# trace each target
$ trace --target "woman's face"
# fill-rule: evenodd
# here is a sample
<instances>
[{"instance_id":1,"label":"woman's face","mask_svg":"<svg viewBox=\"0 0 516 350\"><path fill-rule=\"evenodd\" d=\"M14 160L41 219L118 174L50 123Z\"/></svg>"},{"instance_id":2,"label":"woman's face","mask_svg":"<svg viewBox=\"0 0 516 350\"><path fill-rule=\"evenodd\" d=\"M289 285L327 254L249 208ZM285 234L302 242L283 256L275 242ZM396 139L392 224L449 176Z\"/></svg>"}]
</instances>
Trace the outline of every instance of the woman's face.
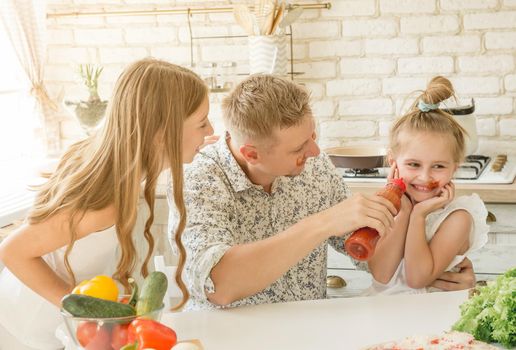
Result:
<instances>
[{"instance_id":1,"label":"woman's face","mask_svg":"<svg viewBox=\"0 0 516 350\"><path fill-rule=\"evenodd\" d=\"M207 95L195 112L188 116L183 125L183 163L188 163L192 162L195 156L204 142L204 138L213 134L214 131L208 119L209 107L209 100Z\"/></svg>"}]
</instances>

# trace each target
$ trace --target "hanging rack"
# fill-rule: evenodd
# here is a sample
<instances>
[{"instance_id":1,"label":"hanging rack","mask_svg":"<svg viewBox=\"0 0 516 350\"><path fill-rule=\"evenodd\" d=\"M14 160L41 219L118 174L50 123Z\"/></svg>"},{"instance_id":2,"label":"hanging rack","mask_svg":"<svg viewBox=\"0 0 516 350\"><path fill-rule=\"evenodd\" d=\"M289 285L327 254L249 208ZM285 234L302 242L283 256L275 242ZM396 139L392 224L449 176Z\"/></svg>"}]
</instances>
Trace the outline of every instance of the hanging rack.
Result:
<instances>
[{"instance_id":1,"label":"hanging rack","mask_svg":"<svg viewBox=\"0 0 516 350\"><path fill-rule=\"evenodd\" d=\"M49 13L47 13L47 18L74 17L89 17L100 16L104 17L111 16L135 16L158 15L200 14L233 12L233 6L226 6L224 7L189 8L173 9L136 10L119 11L111 10L86 12L88 11L80 11ZM331 9L331 2L326 2L324 3L313 3L289 4L288 8L302 7L304 9ZM252 10L255 8L251 7L249 8Z\"/></svg>"},{"instance_id":2,"label":"hanging rack","mask_svg":"<svg viewBox=\"0 0 516 350\"><path fill-rule=\"evenodd\" d=\"M214 39L229 38L248 37L246 36L216 36L194 37L192 31L190 17L194 14L225 13L230 13L234 10L233 6L226 6L222 7L189 8L171 9L136 10L119 11L115 10L95 11L79 11L65 12L47 13L47 18L76 17L93 17L98 16L102 17L115 16L130 16L165 15L177 15L186 14L188 19L188 25L190 40L190 62L193 67L193 40L200 39ZM306 10L325 9L331 9L332 5L331 2L326 2L322 3L306 3L288 4L286 8L290 10L294 8L300 7ZM290 45L290 64L291 68L289 73L292 80L296 73L293 70L293 41L292 26L289 26L289 33L288 33ZM254 6L249 6L250 11L254 10Z\"/></svg>"}]
</instances>

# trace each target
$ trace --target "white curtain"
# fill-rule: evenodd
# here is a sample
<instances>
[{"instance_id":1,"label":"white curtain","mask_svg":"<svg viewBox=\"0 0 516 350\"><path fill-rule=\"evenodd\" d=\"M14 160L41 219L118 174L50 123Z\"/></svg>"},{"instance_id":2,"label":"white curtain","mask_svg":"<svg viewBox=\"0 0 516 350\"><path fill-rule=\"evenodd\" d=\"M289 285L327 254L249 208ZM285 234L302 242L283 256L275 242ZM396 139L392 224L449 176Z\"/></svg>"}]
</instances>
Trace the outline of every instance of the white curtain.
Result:
<instances>
[{"instance_id":1,"label":"white curtain","mask_svg":"<svg viewBox=\"0 0 516 350\"><path fill-rule=\"evenodd\" d=\"M36 98L41 114L41 119L43 127L47 126L48 133L48 122L53 114L57 109L56 103L49 97L43 80L46 49L46 1L42 0L0 0L0 20L15 50L19 62L31 83L31 93ZM41 136L45 138L45 132L41 132ZM47 150L52 153L58 150ZM45 145L49 143L44 140Z\"/></svg>"}]
</instances>

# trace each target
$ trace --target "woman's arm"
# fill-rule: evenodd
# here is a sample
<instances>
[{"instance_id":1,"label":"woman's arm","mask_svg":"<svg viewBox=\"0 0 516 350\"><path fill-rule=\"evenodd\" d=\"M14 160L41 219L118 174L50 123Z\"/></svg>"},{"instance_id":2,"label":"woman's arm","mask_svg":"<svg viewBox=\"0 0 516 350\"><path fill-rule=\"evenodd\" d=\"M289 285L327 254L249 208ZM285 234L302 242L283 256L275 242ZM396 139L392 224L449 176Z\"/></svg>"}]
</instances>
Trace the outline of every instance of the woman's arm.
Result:
<instances>
[{"instance_id":1,"label":"woman's arm","mask_svg":"<svg viewBox=\"0 0 516 350\"><path fill-rule=\"evenodd\" d=\"M412 206L410 199L405 194L402 198L400 212L396 215L392 229L388 234L381 237L378 242L373 256L368 262L369 269L375 280L381 283L385 284L389 282L399 265L404 254L405 242Z\"/></svg>"},{"instance_id":2,"label":"woman's arm","mask_svg":"<svg viewBox=\"0 0 516 350\"><path fill-rule=\"evenodd\" d=\"M443 195L417 204L414 208L411 215L406 241L405 250L405 269L407 277L407 284L413 288L422 288L432 283L441 276L455 255L460 253L466 251L469 245L469 234L472 223L470 214L463 210L458 210L451 213L442 223L430 242L426 242L425 227L425 220L427 215L432 211L450 202L453 197L453 189L451 185L447 185L444 190Z\"/></svg>"},{"instance_id":3,"label":"woman's arm","mask_svg":"<svg viewBox=\"0 0 516 350\"><path fill-rule=\"evenodd\" d=\"M0 259L9 270L21 281L34 291L60 308L62 297L74 287L62 279L49 267L42 257L47 254L67 245L70 241L69 218L69 212L61 212L38 224L25 224L6 238L0 245ZM87 212L77 226L77 240L95 232L100 231L114 224L115 213L111 207L97 211Z\"/></svg>"}]
</instances>

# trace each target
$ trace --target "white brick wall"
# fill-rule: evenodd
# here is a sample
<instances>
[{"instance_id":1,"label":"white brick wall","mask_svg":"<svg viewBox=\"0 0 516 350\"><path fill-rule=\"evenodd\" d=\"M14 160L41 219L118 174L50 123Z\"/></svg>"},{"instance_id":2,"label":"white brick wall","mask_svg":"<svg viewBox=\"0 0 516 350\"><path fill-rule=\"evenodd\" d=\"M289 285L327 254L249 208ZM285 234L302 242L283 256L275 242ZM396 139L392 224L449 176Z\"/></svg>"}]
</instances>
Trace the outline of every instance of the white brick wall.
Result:
<instances>
[{"instance_id":1,"label":"white brick wall","mask_svg":"<svg viewBox=\"0 0 516 350\"><path fill-rule=\"evenodd\" d=\"M394 18L392 19L382 19L360 20L347 20L342 23L342 32L344 38L351 37L369 37L373 36L378 37L390 37L395 35L397 31L397 22Z\"/></svg>"},{"instance_id":2,"label":"white brick wall","mask_svg":"<svg viewBox=\"0 0 516 350\"><path fill-rule=\"evenodd\" d=\"M403 18L401 18L401 34L417 34L440 33L446 33L446 34L459 32L459 17L455 15L428 15L424 16L414 16Z\"/></svg>"},{"instance_id":3,"label":"white brick wall","mask_svg":"<svg viewBox=\"0 0 516 350\"><path fill-rule=\"evenodd\" d=\"M499 0L441 0L440 5L442 10L447 10L462 11L467 10L488 9L494 9L498 4Z\"/></svg>"},{"instance_id":4,"label":"white brick wall","mask_svg":"<svg viewBox=\"0 0 516 350\"><path fill-rule=\"evenodd\" d=\"M445 53L449 54L466 53L471 53L471 54L480 52L481 44L481 40L480 36L469 35L459 36L443 36L438 36L426 37L422 39L423 53Z\"/></svg>"},{"instance_id":5,"label":"white brick wall","mask_svg":"<svg viewBox=\"0 0 516 350\"><path fill-rule=\"evenodd\" d=\"M434 75L443 74L451 79L461 100L476 98L476 116L481 150L495 152L500 149L516 152L516 0L333 0L331 10L306 10L294 26L294 71L305 73L295 77L310 90L315 114L320 121L320 143L324 146L356 144L385 144L391 122L411 103L410 93L423 88ZM185 65L190 64L190 37L186 15L165 14L146 16L67 17L47 19L48 41L46 79L51 93L56 94L64 88L66 94L65 99L85 98L85 91L78 82L76 68L79 63L93 63L105 66L99 89L103 98L109 98L113 83L127 63L148 55ZM48 0L48 11L52 13L74 10L102 11L106 9L137 10L178 7L228 6L229 1L174 0L155 0L150 4L142 0ZM239 74L248 71L247 39L243 38L194 40L193 62L237 62ZM191 17L193 36L243 35L243 31L234 21L231 13L196 14ZM62 124L63 144L70 144L79 134L71 119ZM212 116L218 132L222 130L219 102L222 95L212 94Z\"/></svg>"}]
</instances>

